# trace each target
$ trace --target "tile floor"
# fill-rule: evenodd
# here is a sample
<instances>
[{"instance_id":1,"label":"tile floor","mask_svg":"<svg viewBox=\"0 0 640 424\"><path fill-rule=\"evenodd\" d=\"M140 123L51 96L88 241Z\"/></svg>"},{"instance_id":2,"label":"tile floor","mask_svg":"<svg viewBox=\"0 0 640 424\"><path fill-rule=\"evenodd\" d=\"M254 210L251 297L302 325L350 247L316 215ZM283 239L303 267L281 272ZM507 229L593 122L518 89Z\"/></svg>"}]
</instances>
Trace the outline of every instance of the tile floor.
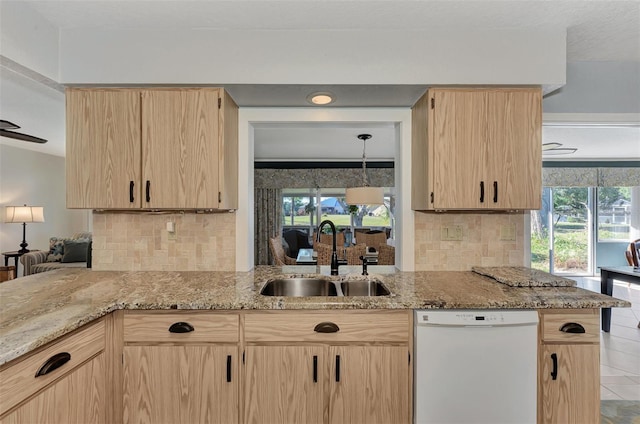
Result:
<instances>
[{"instance_id":1,"label":"tile floor","mask_svg":"<svg viewBox=\"0 0 640 424\"><path fill-rule=\"evenodd\" d=\"M632 308L612 308L611 332L607 333L601 331L601 400L640 400L640 330L637 326L640 321L640 285L614 281L613 296L632 302ZM593 291L600 292L600 277L568 277L577 281L578 286Z\"/></svg>"}]
</instances>

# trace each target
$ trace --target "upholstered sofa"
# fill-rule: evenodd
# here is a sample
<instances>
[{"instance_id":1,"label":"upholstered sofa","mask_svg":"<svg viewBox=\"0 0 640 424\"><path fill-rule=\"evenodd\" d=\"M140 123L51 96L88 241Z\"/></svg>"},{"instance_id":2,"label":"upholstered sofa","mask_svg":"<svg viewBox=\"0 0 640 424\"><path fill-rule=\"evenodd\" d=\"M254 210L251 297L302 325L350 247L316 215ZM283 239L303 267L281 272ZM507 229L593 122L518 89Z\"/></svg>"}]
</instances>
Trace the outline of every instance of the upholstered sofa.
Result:
<instances>
[{"instance_id":1,"label":"upholstered sofa","mask_svg":"<svg viewBox=\"0 0 640 424\"><path fill-rule=\"evenodd\" d=\"M24 268L24 276L64 268L85 268L90 266L91 256L91 246L92 234L87 232L75 233L71 238L64 238L52 237L50 240L50 249L46 250L29 252L21 256L20 260ZM67 252L63 249L67 245Z\"/></svg>"}]
</instances>

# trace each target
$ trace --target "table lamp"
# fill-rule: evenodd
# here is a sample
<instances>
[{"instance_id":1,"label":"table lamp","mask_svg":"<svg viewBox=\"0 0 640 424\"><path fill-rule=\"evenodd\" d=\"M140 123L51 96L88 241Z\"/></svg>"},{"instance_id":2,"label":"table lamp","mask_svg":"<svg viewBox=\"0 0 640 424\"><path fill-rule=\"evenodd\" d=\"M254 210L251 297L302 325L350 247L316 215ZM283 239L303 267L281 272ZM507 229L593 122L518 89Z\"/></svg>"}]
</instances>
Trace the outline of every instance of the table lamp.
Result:
<instances>
[{"instance_id":1,"label":"table lamp","mask_svg":"<svg viewBox=\"0 0 640 424\"><path fill-rule=\"evenodd\" d=\"M23 206L6 206L6 214L5 223L21 223L23 226L23 239L20 245L21 248L18 252L22 254L29 252L29 249L26 248L28 244L26 241L26 223L44 222L43 206L27 206L26 204Z\"/></svg>"}]
</instances>

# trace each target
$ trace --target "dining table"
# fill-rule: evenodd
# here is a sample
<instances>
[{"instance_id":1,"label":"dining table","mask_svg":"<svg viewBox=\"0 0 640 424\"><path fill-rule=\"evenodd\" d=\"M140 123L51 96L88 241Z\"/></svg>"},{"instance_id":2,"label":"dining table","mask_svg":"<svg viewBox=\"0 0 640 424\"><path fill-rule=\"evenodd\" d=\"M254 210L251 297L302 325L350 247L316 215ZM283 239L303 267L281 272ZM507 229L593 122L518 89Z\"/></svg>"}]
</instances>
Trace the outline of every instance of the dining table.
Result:
<instances>
[{"instance_id":1,"label":"dining table","mask_svg":"<svg viewBox=\"0 0 640 424\"><path fill-rule=\"evenodd\" d=\"M619 266L617 267L601 267L601 293L612 296L613 288L613 281L616 280L634 284L640 284L640 268L632 266ZM601 324L603 332L609 332L611 324L611 308L602 308L601 317Z\"/></svg>"}]
</instances>

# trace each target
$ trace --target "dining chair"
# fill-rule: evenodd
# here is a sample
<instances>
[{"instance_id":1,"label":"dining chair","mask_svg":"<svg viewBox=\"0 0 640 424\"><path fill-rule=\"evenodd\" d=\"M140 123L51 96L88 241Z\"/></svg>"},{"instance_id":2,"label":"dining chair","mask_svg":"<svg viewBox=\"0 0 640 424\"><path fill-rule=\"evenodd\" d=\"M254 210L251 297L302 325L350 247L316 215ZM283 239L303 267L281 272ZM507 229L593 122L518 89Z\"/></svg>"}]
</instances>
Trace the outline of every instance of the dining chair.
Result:
<instances>
[{"instance_id":1,"label":"dining chair","mask_svg":"<svg viewBox=\"0 0 640 424\"><path fill-rule=\"evenodd\" d=\"M272 255L274 259L275 265L281 265L279 266L290 265L296 265L296 259L290 257L286 255L284 249L282 245L282 241L281 236L276 236L269 239L269 244Z\"/></svg>"}]
</instances>

